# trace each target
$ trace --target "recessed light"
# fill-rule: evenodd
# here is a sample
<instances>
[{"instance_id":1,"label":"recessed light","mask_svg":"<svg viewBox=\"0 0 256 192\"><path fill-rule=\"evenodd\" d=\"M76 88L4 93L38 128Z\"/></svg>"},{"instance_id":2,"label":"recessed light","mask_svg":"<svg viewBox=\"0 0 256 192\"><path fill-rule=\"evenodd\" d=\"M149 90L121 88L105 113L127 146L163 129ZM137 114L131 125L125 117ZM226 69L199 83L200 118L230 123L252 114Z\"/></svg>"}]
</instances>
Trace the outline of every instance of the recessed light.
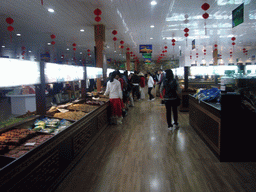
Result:
<instances>
[{"instance_id":1,"label":"recessed light","mask_svg":"<svg viewBox=\"0 0 256 192\"><path fill-rule=\"evenodd\" d=\"M115 50L114 52L116 52Z\"/></svg>"},{"instance_id":2,"label":"recessed light","mask_svg":"<svg viewBox=\"0 0 256 192\"><path fill-rule=\"evenodd\" d=\"M152 37L149 39L154 39Z\"/></svg>"},{"instance_id":3,"label":"recessed light","mask_svg":"<svg viewBox=\"0 0 256 192\"><path fill-rule=\"evenodd\" d=\"M79 53L82 54L82 52Z\"/></svg>"},{"instance_id":4,"label":"recessed light","mask_svg":"<svg viewBox=\"0 0 256 192\"><path fill-rule=\"evenodd\" d=\"M51 45L51 43L46 43L49 45Z\"/></svg>"},{"instance_id":5,"label":"recessed light","mask_svg":"<svg viewBox=\"0 0 256 192\"><path fill-rule=\"evenodd\" d=\"M84 29L81 29L80 32L84 32Z\"/></svg>"},{"instance_id":6,"label":"recessed light","mask_svg":"<svg viewBox=\"0 0 256 192\"><path fill-rule=\"evenodd\" d=\"M54 12L54 10L50 8L47 10L52 13Z\"/></svg>"},{"instance_id":7,"label":"recessed light","mask_svg":"<svg viewBox=\"0 0 256 192\"><path fill-rule=\"evenodd\" d=\"M4 44L2 47L3 48L5 48Z\"/></svg>"},{"instance_id":8,"label":"recessed light","mask_svg":"<svg viewBox=\"0 0 256 192\"><path fill-rule=\"evenodd\" d=\"M30 49L29 52L31 53Z\"/></svg>"},{"instance_id":9,"label":"recessed light","mask_svg":"<svg viewBox=\"0 0 256 192\"><path fill-rule=\"evenodd\" d=\"M68 50L69 50L69 48L65 49Z\"/></svg>"},{"instance_id":10,"label":"recessed light","mask_svg":"<svg viewBox=\"0 0 256 192\"><path fill-rule=\"evenodd\" d=\"M121 55L120 53L119 55Z\"/></svg>"},{"instance_id":11,"label":"recessed light","mask_svg":"<svg viewBox=\"0 0 256 192\"><path fill-rule=\"evenodd\" d=\"M149 27L154 28L154 25L152 25Z\"/></svg>"},{"instance_id":12,"label":"recessed light","mask_svg":"<svg viewBox=\"0 0 256 192\"><path fill-rule=\"evenodd\" d=\"M16 34L17 36L21 36L21 34Z\"/></svg>"},{"instance_id":13,"label":"recessed light","mask_svg":"<svg viewBox=\"0 0 256 192\"><path fill-rule=\"evenodd\" d=\"M151 1L151 5L156 5L158 3L155 1Z\"/></svg>"}]
</instances>

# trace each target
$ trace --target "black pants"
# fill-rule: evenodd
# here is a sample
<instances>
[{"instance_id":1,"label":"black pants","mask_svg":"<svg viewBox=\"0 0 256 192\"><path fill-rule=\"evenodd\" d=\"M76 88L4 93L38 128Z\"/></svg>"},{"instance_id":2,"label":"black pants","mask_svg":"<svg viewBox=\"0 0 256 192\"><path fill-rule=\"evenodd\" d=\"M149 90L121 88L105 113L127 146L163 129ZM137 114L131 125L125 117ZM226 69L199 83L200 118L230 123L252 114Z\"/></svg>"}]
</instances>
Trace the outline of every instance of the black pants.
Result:
<instances>
[{"instance_id":1,"label":"black pants","mask_svg":"<svg viewBox=\"0 0 256 192\"><path fill-rule=\"evenodd\" d=\"M139 86L135 85L134 87L133 85L132 94L134 99L136 97L134 97L136 94L137 99L140 99L140 95Z\"/></svg>"},{"instance_id":2,"label":"black pants","mask_svg":"<svg viewBox=\"0 0 256 192\"><path fill-rule=\"evenodd\" d=\"M171 110L173 111L174 123L174 124L178 125L178 116L177 105L174 100L165 100L166 111L166 115L168 127L173 127L172 120L172 115Z\"/></svg>"},{"instance_id":3,"label":"black pants","mask_svg":"<svg viewBox=\"0 0 256 192\"><path fill-rule=\"evenodd\" d=\"M154 87L149 87L148 90L149 99L151 100L155 97L151 94L151 92L153 88Z\"/></svg>"}]
</instances>

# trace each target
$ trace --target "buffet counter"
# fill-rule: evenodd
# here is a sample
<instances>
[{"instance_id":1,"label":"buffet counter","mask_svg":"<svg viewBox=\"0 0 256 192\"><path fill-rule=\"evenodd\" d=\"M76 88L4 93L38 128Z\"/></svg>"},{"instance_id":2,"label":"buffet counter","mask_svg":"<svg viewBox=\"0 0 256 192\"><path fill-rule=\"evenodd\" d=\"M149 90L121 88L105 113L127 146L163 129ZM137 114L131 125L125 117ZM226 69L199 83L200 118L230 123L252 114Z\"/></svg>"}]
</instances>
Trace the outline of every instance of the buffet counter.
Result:
<instances>
[{"instance_id":1,"label":"buffet counter","mask_svg":"<svg viewBox=\"0 0 256 192\"><path fill-rule=\"evenodd\" d=\"M221 113L220 104L213 103L209 103L202 101L200 101L191 95L189 95L189 122L190 124L203 140L209 147L218 158L220 155L220 145L221 137L220 139L221 127Z\"/></svg>"},{"instance_id":2,"label":"buffet counter","mask_svg":"<svg viewBox=\"0 0 256 192\"><path fill-rule=\"evenodd\" d=\"M27 153L17 158L9 158L3 155L0 155L0 159L1 163L6 163L0 169L0 191L27 191L53 191L58 184L81 158L88 149L104 130L108 125L108 119L109 101L104 104L99 106L95 109L79 120L73 121L71 125L57 134L49 136L45 141ZM17 126L14 127L18 129L23 129L34 123L35 117L33 119ZM45 137L44 132L39 134Z\"/></svg>"}]
</instances>

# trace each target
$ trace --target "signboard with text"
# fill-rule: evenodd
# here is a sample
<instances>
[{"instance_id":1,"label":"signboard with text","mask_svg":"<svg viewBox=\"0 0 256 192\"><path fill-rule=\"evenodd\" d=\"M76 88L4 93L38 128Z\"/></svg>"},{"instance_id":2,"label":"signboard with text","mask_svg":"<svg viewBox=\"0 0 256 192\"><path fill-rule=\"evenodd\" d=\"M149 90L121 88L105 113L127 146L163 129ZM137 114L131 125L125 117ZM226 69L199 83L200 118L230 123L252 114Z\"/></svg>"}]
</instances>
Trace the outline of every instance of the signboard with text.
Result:
<instances>
[{"instance_id":1,"label":"signboard with text","mask_svg":"<svg viewBox=\"0 0 256 192\"><path fill-rule=\"evenodd\" d=\"M139 49L140 53L152 53L152 45L139 45Z\"/></svg>"}]
</instances>

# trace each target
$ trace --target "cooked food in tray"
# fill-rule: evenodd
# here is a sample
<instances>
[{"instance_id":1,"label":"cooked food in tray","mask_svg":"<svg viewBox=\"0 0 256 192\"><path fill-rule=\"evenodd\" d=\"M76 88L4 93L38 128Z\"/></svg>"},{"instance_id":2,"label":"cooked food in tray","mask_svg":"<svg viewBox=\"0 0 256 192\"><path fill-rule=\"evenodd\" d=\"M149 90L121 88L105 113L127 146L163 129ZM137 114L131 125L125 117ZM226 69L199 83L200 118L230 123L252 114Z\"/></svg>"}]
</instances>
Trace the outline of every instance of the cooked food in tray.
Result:
<instances>
[{"instance_id":1,"label":"cooked food in tray","mask_svg":"<svg viewBox=\"0 0 256 192\"><path fill-rule=\"evenodd\" d=\"M60 113L56 113L55 112L54 117L59 118L72 120L76 120L75 121L80 119L86 115L87 113L80 111L68 111L70 112Z\"/></svg>"}]
</instances>

